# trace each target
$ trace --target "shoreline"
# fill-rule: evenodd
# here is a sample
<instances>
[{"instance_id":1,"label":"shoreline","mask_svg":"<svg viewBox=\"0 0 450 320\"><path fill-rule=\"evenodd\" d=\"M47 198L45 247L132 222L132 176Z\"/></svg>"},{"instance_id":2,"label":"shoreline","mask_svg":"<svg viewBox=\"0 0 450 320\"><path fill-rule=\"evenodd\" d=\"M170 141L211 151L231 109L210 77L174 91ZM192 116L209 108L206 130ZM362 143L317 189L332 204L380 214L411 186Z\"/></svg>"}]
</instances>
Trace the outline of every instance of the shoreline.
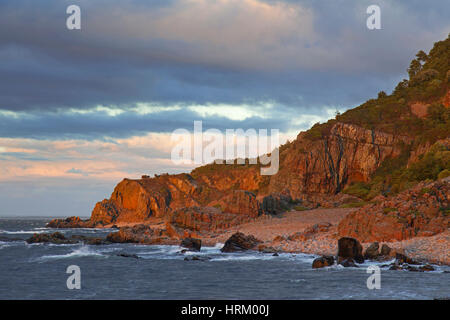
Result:
<instances>
[{"instance_id":1,"label":"shoreline","mask_svg":"<svg viewBox=\"0 0 450 320\"><path fill-rule=\"evenodd\" d=\"M322 208L303 211L291 211L275 216L263 215L252 221L235 226L225 230L207 233L197 232L196 237L202 240L202 245L212 247L219 243L224 243L234 233L241 232L247 235L252 235L261 241L260 250L273 250L277 252L292 253L296 254L301 253L319 255L337 255L337 225L345 216L356 209L337 208L329 209ZM389 242L379 242L380 246L385 244L396 251L404 254L416 260L441 265L450 265L450 228L443 232L432 236L411 238L406 240ZM144 224L155 230L162 230L165 226L163 218L152 218L144 223L140 222L114 223L118 227L130 227L137 225ZM176 245L180 243L181 238L165 239L161 245ZM364 251L373 242L361 242ZM103 226L105 228L112 227L113 224ZM319 230L314 230L313 226L319 226Z\"/></svg>"}]
</instances>

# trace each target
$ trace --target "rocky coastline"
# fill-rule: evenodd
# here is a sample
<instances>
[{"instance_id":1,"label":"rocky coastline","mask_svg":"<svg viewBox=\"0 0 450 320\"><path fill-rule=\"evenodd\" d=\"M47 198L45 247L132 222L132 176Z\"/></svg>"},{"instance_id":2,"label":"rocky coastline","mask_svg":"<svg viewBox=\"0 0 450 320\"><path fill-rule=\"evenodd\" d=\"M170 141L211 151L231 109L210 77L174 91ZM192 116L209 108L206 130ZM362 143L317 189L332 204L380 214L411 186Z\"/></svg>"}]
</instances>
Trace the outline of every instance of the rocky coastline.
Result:
<instances>
[{"instance_id":1,"label":"rocky coastline","mask_svg":"<svg viewBox=\"0 0 450 320\"><path fill-rule=\"evenodd\" d=\"M250 193L236 193L227 200L229 214L216 207L190 207L182 208L161 217L152 217L143 222L119 222L102 225L95 224L90 220L82 220L76 217L51 221L47 226L51 228L118 228L104 239L54 239L55 243L63 241L83 241L90 244L125 243L176 245L187 238L200 239L203 244L214 246L218 243L227 243L232 234L243 234L255 237L254 250L270 253L286 252L295 253L301 252L334 257L338 251L338 239L343 238L354 238L366 251L365 258L373 257L374 243L378 243L381 249L388 247L392 249L391 255L381 254L395 258L395 253L408 255L417 260L430 263L450 265L450 257L448 250L450 243L450 220L448 214L450 187L450 178L445 178L438 181L421 183L412 188L393 197L381 198L360 208L346 208L341 203L341 208L322 208L309 209L301 207L284 197L271 197L264 205ZM277 206L285 206L285 212L278 212L273 209ZM45 235L35 235L38 239L44 237L40 242L46 242ZM327 258L321 262L326 264Z\"/></svg>"}]
</instances>

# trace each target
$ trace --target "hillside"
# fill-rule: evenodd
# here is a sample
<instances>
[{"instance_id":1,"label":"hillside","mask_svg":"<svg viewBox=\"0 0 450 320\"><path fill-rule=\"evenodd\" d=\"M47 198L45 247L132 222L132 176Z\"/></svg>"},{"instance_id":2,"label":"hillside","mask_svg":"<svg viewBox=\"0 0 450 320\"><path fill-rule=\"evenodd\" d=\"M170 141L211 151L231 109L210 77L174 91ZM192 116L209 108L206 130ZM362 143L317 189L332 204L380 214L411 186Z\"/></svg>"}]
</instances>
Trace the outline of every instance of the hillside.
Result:
<instances>
[{"instance_id":1,"label":"hillside","mask_svg":"<svg viewBox=\"0 0 450 320\"><path fill-rule=\"evenodd\" d=\"M408 69L409 79L401 81L390 95L380 91L377 97L322 124L316 124L308 131L299 133L296 139L280 147L280 171L272 176L260 176L259 165L222 165L212 164L200 167L187 174L154 176L135 180L125 179L116 186L110 198L97 203L86 226L98 226L124 222L144 222L153 217L164 218L171 234L175 236L183 233L183 229L199 231L203 228L225 228L241 223L265 213L276 214L290 209L305 210L318 207L359 206L367 204L381 196L393 196L424 181L440 179L450 175L450 37L443 41L437 42L428 55L421 50ZM53 226L61 225L61 221L54 221Z\"/></svg>"}]
</instances>

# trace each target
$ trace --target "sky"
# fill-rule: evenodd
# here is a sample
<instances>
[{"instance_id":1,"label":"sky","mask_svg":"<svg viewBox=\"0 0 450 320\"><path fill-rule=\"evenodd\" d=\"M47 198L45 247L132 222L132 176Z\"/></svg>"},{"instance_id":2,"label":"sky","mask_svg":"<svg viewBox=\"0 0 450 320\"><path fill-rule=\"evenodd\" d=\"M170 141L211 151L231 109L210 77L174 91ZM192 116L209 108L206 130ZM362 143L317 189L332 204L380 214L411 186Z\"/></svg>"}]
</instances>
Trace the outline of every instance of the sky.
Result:
<instances>
[{"instance_id":1,"label":"sky","mask_svg":"<svg viewBox=\"0 0 450 320\"><path fill-rule=\"evenodd\" d=\"M279 129L283 141L294 139L299 132L335 116L336 110L344 111L376 96L379 91L391 92L398 81L407 77L406 68L418 50L430 50L434 42L445 39L450 31L450 2L439 0L424 1L328 0L277 1L269 0L67 0L1 0L0 9L0 216L89 216L96 202L109 197L115 185L124 178L137 178L144 174L190 172L192 165L175 165L170 158L172 148L171 133L178 128L193 129L194 120L202 120L204 129ZM81 30L70 30L66 27L67 7L74 4L81 8ZM367 7L374 4L381 8L381 30L370 30L366 27Z\"/></svg>"}]
</instances>

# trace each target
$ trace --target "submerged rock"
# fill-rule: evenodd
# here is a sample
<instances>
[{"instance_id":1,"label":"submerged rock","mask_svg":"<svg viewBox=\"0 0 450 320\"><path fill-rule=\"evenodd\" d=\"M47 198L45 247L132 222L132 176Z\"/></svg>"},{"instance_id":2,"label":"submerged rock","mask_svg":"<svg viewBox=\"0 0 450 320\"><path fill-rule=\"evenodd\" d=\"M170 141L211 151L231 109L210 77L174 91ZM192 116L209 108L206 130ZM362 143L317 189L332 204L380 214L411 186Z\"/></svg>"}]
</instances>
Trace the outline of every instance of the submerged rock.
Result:
<instances>
[{"instance_id":1,"label":"submerged rock","mask_svg":"<svg viewBox=\"0 0 450 320\"><path fill-rule=\"evenodd\" d=\"M63 234L59 232L56 232L51 234L47 233L38 234L36 233L28 239L25 241L30 244L35 243L43 243L64 244L74 244L78 242L78 240L71 239L67 239Z\"/></svg>"},{"instance_id":2,"label":"submerged rock","mask_svg":"<svg viewBox=\"0 0 450 320\"><path fill-rule=\"evenodd\" d=\"M189 256L184 258L184 261L207 261L212 259L210 257L202 256Z\"/></svg>"},{"instance_id":3,"label":"submerged rock","mask_svg":"<svg viewBox=\"0 0 450 320\"><path fill-rule=\"evenodd\" d=\"M118 254L117 255L117 256L122 257L130 258L139 259L139 255L138 257L136 254L120 253Z\"/></svg>"},{"instance_id":4,"label":"submerged rock","mask_svg":"<svg viewBox=\"0 0 450 320\"><path fill-rule=\"evenodd\" d=\"M432 266L428 264L425 265L420 267L419 266L419 270L423 272L430 271L435 271L435 268Z\"/></svg>"},{"instance_id":5,"label":"submerged rock","mask_svg":"<svg viewBox=\"0 0 450 320\"><path fill-rule=\"evenodd\" d=\"M335 259L333 256L323 256L319 258L317 258L313 261L312 268L321 268L334 265Z\"/></svg>"}]
</instances>

